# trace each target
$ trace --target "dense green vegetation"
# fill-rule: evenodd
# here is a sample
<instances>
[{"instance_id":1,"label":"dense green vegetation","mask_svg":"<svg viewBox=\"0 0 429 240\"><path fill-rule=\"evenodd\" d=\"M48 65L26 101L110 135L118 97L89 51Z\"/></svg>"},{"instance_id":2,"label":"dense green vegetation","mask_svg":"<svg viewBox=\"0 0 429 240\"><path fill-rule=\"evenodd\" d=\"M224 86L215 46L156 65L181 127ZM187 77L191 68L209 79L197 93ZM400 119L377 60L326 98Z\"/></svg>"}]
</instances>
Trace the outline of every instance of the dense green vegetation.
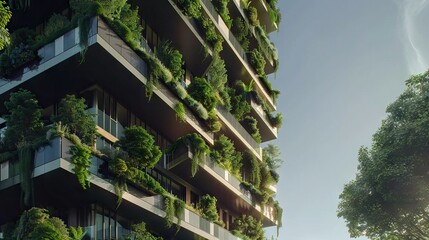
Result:
<instances>
[{"instance_id":1,"label":"dense green vegetation","mask_svg":"<svg viewBox=\"0 0 429 240\"><path fill-rule=\"evenodd\" d=\"M261 222L248 215L243 215L236 219L232 225L232 233L238 236L243 238L245 240L265 240L263 226Z\"/></svg>"},{"instance_id":2,"label":"dense green vegetation","mask_svg":"<svg viewBox=\"0 0 429 240\"><path fill-rule=\"evenodd\" d=\"M428 99L429 93L429 71L422 74L414 76L407 80L407 89L386 109L387 117L382 122L381 126L373 136L371 148L361 147L358 156L358 172L355 179L346 184L340 198L338 209L338 216L346 220L351 237L357 237L364 236L370 239L427 239L429 235L429 221L428 217L429 201L429 181L428 174L429 168L427 157L429 150L429 103Z\"/></svg>"},{"instance_id":3,"label":"dense green vegetation","mask_svg":"<svg viewBox=\"0 0 429 240\"><path fill-rule=\"evenodd\" d=\"M213 160L218 164L235 176L240 179L241 170L242 164L242 154L236 150L232 141L224 135L222 133L215 141L214 145L211 150L210 155Z\"/></svg>"},{"instance_id":4,"label":"dense green vegetation","mask_svg":"<svg viewBox=\"0 0 429 240\"><path fill-rule=\"evenodd\" d=\"M0 0L0 50L4 49L9 43L10 39L9 38L9 33L7 28L6 27L12 15L12 14L8 5L7 7L5 0Z\"/></svg>"}]
</instances>

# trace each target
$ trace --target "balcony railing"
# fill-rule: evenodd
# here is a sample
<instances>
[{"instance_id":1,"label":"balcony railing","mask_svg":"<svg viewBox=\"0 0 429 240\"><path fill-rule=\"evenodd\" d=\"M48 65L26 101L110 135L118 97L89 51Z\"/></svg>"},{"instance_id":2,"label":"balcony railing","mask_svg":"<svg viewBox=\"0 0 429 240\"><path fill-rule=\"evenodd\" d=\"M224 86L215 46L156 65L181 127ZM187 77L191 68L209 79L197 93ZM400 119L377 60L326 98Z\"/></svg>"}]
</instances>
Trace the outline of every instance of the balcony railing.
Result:
<instances>
[{"instance_id":1,"label":"balcony railing","mask_svg":"<svg viewBox=\"0 0 429 240\"><path fill-rule=\"evenodd\" d=\"M46 168L45 165L57 160L63 159L69 162L72 156L69 152L70 148L73 144L71 141L65 138L56 138L51 140L49 145L39 149L35 154L34 165L35 170L34 172L34 176L42 174L41 169ZM185 209L184 213L181 217L181 220L213 236L218 239L239 240L240 238L236 237L225 229L217 225L206 220L198 215L187 209ZM3 182L10 180L19 181L19 173L15 170L13 174L8 173L12 170L8 167L12 164L8 161L1 164L0 181L0 188ZM142 200L156 207L161 210L165 210L163 197L159 195L148 197L142 197L141 193L130 191L129 193ZM106 162L105 161L92 155L91 160L91 164L89 170L91 174L101 178L108 182L113 182L109 179L106 179L105 175L101 174L99 170L101 165Z\"/></svg>"},{"instance_id":2,"label":"balcony railing","mask_svg":"<svg viewBox=\"0 0 429 240\"><path fill-rule=\"evenodd\" d=\"M220 31L231 44L243 61L248 67L248 71L260 89L263 94L268 100L268 102L274 106L273 100L266 87L257 76L253 67L247 57L246 52L238 41L226 25L220 15L218 14L210 0L200 0L203 6L208 12L215 21L219 27Z\"/></svg>"},{"instance_id":3,"label":"balcony railing","mask_svg":"<svg viewBox=\"0 0 429 240\"><path fill-rule=\"evenodd\" d=\"M275 223L273 209L271 206L266 206L262 209L261 205L257 201L253 196L250 191L246 189L236 177L223 168L219 167L209 156L205 156L205 166L211 169L213 173L208 174L216 174L216 179L220 178L227 182L227 187L241 193L240 197L246 202L260 212L271 221ZM173 154L167 158L171 161L167 164L169 168L181 163L176 162L178 161L187 161L191 159L193 155L190 149L190 147L182 145L175 150ZM204 171L202 168L200 171Z\"/></svg>"},{"instance_id":4,"label":"balcony railing","mask_svg":"<svg viewBox=\"0 0 429 240\"><path fill-rule=\"evenodd\" d=\"M262 159L262 149L260 146L253 138L244 128L230 112L223 107L221 106L217 106L216 109L218 113L222 115L228 122L250 146L255 154L259 159Z\"/></svg>"}]
</instances>

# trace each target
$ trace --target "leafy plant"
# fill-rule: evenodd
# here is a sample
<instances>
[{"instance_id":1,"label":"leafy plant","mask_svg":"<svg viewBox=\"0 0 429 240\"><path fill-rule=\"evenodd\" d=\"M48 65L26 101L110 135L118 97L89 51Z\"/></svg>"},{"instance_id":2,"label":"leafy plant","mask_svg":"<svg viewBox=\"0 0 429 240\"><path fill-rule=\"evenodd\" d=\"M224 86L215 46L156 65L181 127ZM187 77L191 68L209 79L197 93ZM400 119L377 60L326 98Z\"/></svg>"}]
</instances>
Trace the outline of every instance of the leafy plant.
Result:
<instances>
[{"instance_id":1,"label":"leafy plant","mask_svg":"<svg viewBox=\"0 0 429 240\"><path fill-rule=\"evenodd\" d=\"M266 62L260 51L256 48L249 53L250 57L250 62L255 69L258 75L261 76L265 76L265 66Z\"/></svg>"},{"instance_id":2,"label":"leafy plant","mask_svg":"<svg viewBox=\"0 0 429 240\"><path fill-rule=\"evenodd\" d=\"M50 42L56 40L54 39L63 33L71 27L71 23L69 19L66 17L62 15L58 14L53 14L49 19L42 33L37 35L33 47L33 49L37 49Z\"/></svg>"},{"instance_id":3,"label":"leafy plant","mask_svg":"<svg viewBox=\"0 0 429 240\"><path fill-rule=\"evenodd\" d=\"M209 17L201 16L200 20L199 18L199 23L202 28L205 40L212 46L215 53L219 53L223 50L223 46L222 45L224 40L222 36L219 35L216 31L216 27Z\"/></svg>"},{"instance_id":4,"label":"leafy plant","mask_svg":"<svg viewBox=\"0 0 429 240\"><path fill-rule=\"evenodd\" d=\"M283 162L283 160L279 158L280 154L280 150L278 146L272 144L268 144L267 146L263 148L263 162L267 164L268 168L271 170L276 170L280 167Z\"/></svg>"},{"instance_id":5,"label":"leafy plant","mask_svg":"<svg viewBox=\"0 0 429 240\"><path fill-rule=\"evenodd\" d=\"M198 19L201 17L202 9L200 0L175 0L178 5L187 17Z\"/></svg>"},{"instance_id":6,"label":"leafy plant","mask_svg":"<svg viewBox=\"0 0 429 240\"><path fill-rule=\"evenodd\" d=\"M206 120L207 120L209 116L208 113L207 109L199 102L195 100L192 96L188 95L186 99L185 97L185 101L189 106L201 119ZM210 92L209 93L210 95Z\"/></svg>"},{"instance_id":7,"label":"leafy plant","mask_svg":"<svg viewBox=\"0 0 429 240\"><path fill-rule=\"evenodd\" d=\"M70 148L70 153L72 154L71 161L71 162L74 166L73 165L73 170L79 182L83 189L87 189L90 185L90 181L88 179L90 174L89 169L89 168L91 164L90 159L91 155L91 151L88 147L81 144L76 144Z\"/></svg>"},{"instance_id":8,"label":"leafy plant","mask_svg":"<svg viewBox=\"0 0 429 240\"><path fill-rule=\"evenodd\" d=\"M205 78L203 78L195 77L191 84L190 84L188 88L188 92L192 98L199 102L209 111L211 111L215 106L217 102L217 98L216 98L214 90L212 87Z\"/></svg>"},{"instance_id":9,"label":"leafy plant","mask_svg":"<svg viewBox=\"0 0 429 240\"><path fill-rule=\"evenodd\" d=\"M31 49L28 45L22 43L9 51L11 52L4 52L1 56L0 60L1 64L0 69L0 77L10 78L13 77L13 73L27 64L33 61L38 59L38 55L36 55L35 51Z\"/></svg>"},{"instance_id":10,"label":"leafy plant","mask_svg":"<svg viewBox=\"0 0 429 240\"><path fill-rule=\"evenodd\" d=\"M169 228L171 228L173 224L174 212L175 212L174 207L174 198L171 196L166 195L165 197L164 195L164 210L166 214L165 217L166 222L166 226Z\"/></svg>"},{"instance_id":11,"label":"leafy plant","mask_svg":"<svg viewBox=\"0 0 429 240\"><path fill-rule=\"evenodd\" d=\"M69 230L69 234L70 240L81 240L85 237L86 233L86 230L83 228L79 226L77 227L70 227Z\"/></svg>"},{"instance_id":12,"label":"leafy plant","mask_svg":"<svg viewBox=\"0 0 429 240\"><path fill-rule=\"evenodd\" d=\"M61 122L61 124L67 128L69 133L77 135L81 140L84 143L91 146L94 144L97 135L96 124L93 115L86 111L87 107L83 98L78 98L73 95L66 95L60 102L58 108L58 112L57 116L53 116L52 120L57 123Z\"/></svg>"},{"instance_id":13,"label":"leafy plant","mask_svg":"<svg viewBox=\"0 0 429 240\"><path fill-rule=\"evenodd\" d=\"M257 121L254 117L250 116L245 116L241 123L242 123L244 128L250 133L253 138L257 143L261 143L262 140L261 137L259 130L257 126Z\"/></svg>"},{"instance_id":14,"label":"leafy plant","mask_svg":"<svg viewBox=\"0 0 429 240\"><path fill-rule=\"evenodd\" d=\"M130 167L134 167L141 170L145 168L153 168L159 160L162 154L161 150L159 148L155 143L153 136L148 133L142 126L133 126L125 128L123 136L114 144L129 154L129 162L126 163Z\"/></svg>"},{"instance_id":15,"label":"leafy plant","mask_svg":"<svg viewBox=\"0 0 429 240\"><path fill-rule=\"evenodd\" d=\"M249 6L245 11L246 14L248 18L250 23L252 26L256 26L259 25L258 13L256 8L252 6Z\"/></svg>"},{"instance_id":16,"label":"leafy plant","mask_svg":"<svg viewBox=\"0 0 429 240\"><path fill-rule=\"evenodd\" d=\"M177 225L178 227L177 232L180 228L180 225L185 208L185 202L177 198L175 198L174 203L174 214L177 219Z\"/></svg>"},{"instance_id":17,"label":"leafy plant","mask_svg":"<svg viewBox=\"0 0 429 240\"><path fill-rule=\"evenodd\" d=\"M181 79L185 72L184 67L183 69L184 62L182 58L183 57L181 53L177 50L172 47L170 41L162 41L158 46L155 51L159 59L171 72L174 78L174 81L179 81L177 80Z\"/></svg>"},{"instance_id":18,"label":"leafy plant","mask_svg":"<svg viewBox=\"0 0 429 240\"><path fill-rule=\"evenodd\" d=\"M42 111L34 95L29 91L21 88L18 92L11 93L9 101L4 102L5 106L9 113L3 116L6 121L6 127L3 140L6 145L10 149L16 149L17 146L21 146L27 144L33 145L35 149L37 144L46 139L46 132L41 119L42 115Z\"/></svg>"},{"instance_id":19,"label":"leafy plant","mask_svg":"<svg viewBox=\"0 0 429 240\"><path fill-rule=\"evenodd\" d=\"M222 105L226 106L230 106L230 98L225 86L227 86L228 78L227 72L224 61L218 54L214 54L213 60L211 64L207 70L207 76L208 81L212 87L216 92L216 96L218 100Z\"/></svg>"},{"instance_id":20,"label":"leafy plant","mask_svg":"<svg viewBox=\"0 0 429 240\"><path fill-rule=\"evenodd\" d=\"M274 210L274 217L277 221L277 238L279 235L279 230L282 226L282 222L283 210L280 205L278 201L275 201L273 206Z\"/></svg>"},{"instance_id":21,"label":"leafy plant","mask_svg":"<svg viewBox=\"0 0 429 240\"><path fill-rule=\"evenodd\" d=\"M198 165L200 164L204 164L205 162L205 156L209 154L210 150L203 138L199 134L195 133L191 133L183 136L178 139L175 144L173 144L171 151L174 152L175 148L180 145L184 145L190 148L190 150L193 154L192 159L192 166L191 173L194 177L198 169Z\"/></svg>"},{"instance_id":22,"label":"leafy plant","mask_svg":"<svg viewBox=\"0 0 429 240\"><path fill-rule=\"evenodd\" d=\"M250 113L251 111L251 107L250 105L243 94L239 94L234 88L230 88L228 89L229 93L229 96L231 96L231 112L235 117L238 121L242 121L246 115Z\"/></svg>"},{"instance_id":23,"label":"leafy plant","mask_svg":"<svg viewBox=\"0 0 429 240\"><path fill-rule=\"evenodd\" d=\"M228 8L228 4L230 0L213 0L212 3L217 11L224 21L228 28L231 28L232 24L232 20L230 17Z\"/></svg>"},{"instance_id":24,"label":"leafy plant","mask_svg":"<svg viewBox=\"0 0 429 240\"><path fill-rule=\"evenodd\" d=\"M283 118L282 113L278 113L275 115L274 115L270 113L269 115L268 113L268 116L273 126L277 128L281 128L283 122Z\"/></svg>"},{"instance_id":25,"label":"leafy plant","mask_svg":"<svg viewBox=\"0 0 429 240\"><path fill-rule=\"evenodd\" d=\"M8 28L7 30L6 26L12 16L12 12L11 12L9 7L4 0L0 0L0 50L4 49L9 43L10 39L9 36Z\"/></svg>"},{"instance_id":26,"label":"leafy plant","mask_svg":"<svg viewBox=\"0 0 429 240\"><path fill-rule=\"evenodd\" d=\"M19 220L15 233L16 239L25 239L34 240L38 239L55 240L69 240L67 226L58 218L54 217L50 217L46 209L32 208L28 210L23 212Z\"/></svg>"},{"instance_id":27,"label":"leafy plant","mask_svg":"<svg viewBox=\"0 0 429 240\"><path fill-rule=\"evenodd\" d=\"M246 21L239 17L238 17L234 19L234 22L231 29L232 32L236 38L240 43L242 47L245 51L248 51L250 43L249 39L249 35L250 33L248 24Z\"/></svg>"},{"instance_id":28,"label":"leafy plant","mask_svg":"<svg viewBox=\"0 0 429 240\"><path fill-rule=\"evenodd\" d=\"M135 224L131 226L132 230L130 234L126 236L125 235L125 240L162 240L162 238L160 237L156 237L149 232L146 227L146 225L144 222L140 222L142 223Z\"/></svg>"},{"instance_id":29,"label":"leafy plant","mask_svg":"<svg viewBox=\"0 0 429 240\"><path fill-rule=\"evenodd\" d=\"M237 152L232 141L223 134L219 136L219 138L215 140L214 145L211 151L210 155L215 162L222 166L234 175L239 177L241 171L242 163L242 154L239 152Z\"/></svg>"},{"instance_id":30,"label":"leafy plant","mask_svg":"<svg viewBox=\"0 0 429 240\"><path fill-rule=\"evenodd\" d=\"M183 104L179 102L175 104L176 117L182 122L186 122L186 117L185 119L186 115L185 116L186 112L186 111Z\"/></svg>"},{"instance_id":31,"label":"leafy plant","mask_svg":"<svg viewBox=\"0 0 429 240\"><path fill-rule=\"evenodd\" d=\"M216 222L219 221L219 218L216 206L217 199L215 197L208 194L206 194L200 198L200 200L198 204L198 208L200 209L202 215L201 216L207 220L212 222Z\"/></svg>"},{"instance_id":32,"label":"leafy plant","mask_svg":"<svg viewBox=\"0 0 429 240\"><path fill-rule=\"evenodd\" d=\"M231 226L232 231L236 231L244 235L253 240L264 240L264 232L262 223L251 216L249 215L243 215L239 217L233 222L232 227Z\"/></svg>"},{"instance_id":33,"label":"leafy plant","mask_svg":"<svg viewBox=\"0 0 429 240\"><path fill-rule=\"evenodd\" d=\"M208 114L208 119L207 117L206 124L207 126L209 131L215 133L220 131L222 127L222 125L220 121L218 116L217 115L215 110L213 108Z\"/></svg>"}]
</instances>

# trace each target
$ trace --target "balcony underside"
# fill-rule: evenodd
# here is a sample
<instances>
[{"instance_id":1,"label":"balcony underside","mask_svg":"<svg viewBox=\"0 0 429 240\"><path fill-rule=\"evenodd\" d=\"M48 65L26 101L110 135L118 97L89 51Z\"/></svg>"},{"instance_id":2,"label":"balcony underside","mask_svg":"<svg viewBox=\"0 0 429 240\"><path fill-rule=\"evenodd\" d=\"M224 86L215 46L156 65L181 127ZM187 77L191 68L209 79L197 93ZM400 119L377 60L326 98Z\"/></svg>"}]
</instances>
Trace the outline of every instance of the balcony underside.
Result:
<instances>
[{"instance_id":1,"label":"balcony underside","mask_svg":"<svg viewBox=\"0 0 429 240\"><path fill-rule=\"evenodd\" d=\"M169 164L169 170L198 189L204 190L203 194L207 193L216 197L220 206L223 206L231 211L233 210L238 215L244 214L251 215L261 220L264 226L264 227L275 226L274 222L265 216L253 206L251 200L225 179L225 176L221 176L212 168L207 165L202 166L200 165L196 174L193 178L191 174L191 165L192 167L191 153L187 152L176 157L174 161ZM229 174L228 178L236 178ZM234 180L238 182L238 180Z\"/></svg>"}]
</instances>

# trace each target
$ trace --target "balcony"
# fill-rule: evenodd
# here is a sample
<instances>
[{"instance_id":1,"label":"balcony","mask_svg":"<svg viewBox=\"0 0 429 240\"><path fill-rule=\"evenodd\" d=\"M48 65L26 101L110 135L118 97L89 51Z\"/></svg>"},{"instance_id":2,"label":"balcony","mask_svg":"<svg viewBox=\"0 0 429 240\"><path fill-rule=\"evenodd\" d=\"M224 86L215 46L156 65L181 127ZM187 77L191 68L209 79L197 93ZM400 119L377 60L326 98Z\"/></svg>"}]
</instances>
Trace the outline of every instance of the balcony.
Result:
<instances>
[{"instance_id":1,"label":"balcony","mask_svg":"<svg viewBox=\"0 0 429 240\"><path fill-rule=\"evenodd\" d=\"M277 139L278 133L278 129L272 125L271 121L261 105L257 103L253 96L248 99L250 100L248 100L251 106L251 115L256 119L258 123L258 127L260 131L262 142L264 142L272 140Z\"/></svg>"},{"instance_id":2,"label":"balcony","mask_svg":"<svg viewBox=\"0 0 429 240\"><path fill-rule=\"evenodd\" d=\"M265 0L255 0L250 2L250 5L254 6L257 10L258 14L258 16L261 26L265 26L267 33L270 33L278 30L278 27L276 23L272 21L271 17L270 16L270 7ZM238 0L234 0L232 1L236 1Z\"/></svg>"},{"instance_id":3,"label":"balcony","mask_svg":"<svg viewBox=\"0 0 429 240\"><path fill-rule=\"evenodd\" d=\"M251 65L244 50L241 45L226 25L223 20L216 11L210 0L201 0L201 4L206 13L214 23L218 30L224 38L229 47L225 49L221 52L222 57L225 61L226 65L229 75L230 79L240 79L248 85L253 78L255 85L256 89L266 100L272 110L277 109L272 98L266 87L259 78L255 72L254 68Z\"/></svg>"},{"instance_id":4,"label":"balcony","mask_svg":"<svg viewBox=\"0 0 429 240\"><path fill-rule=\"evenodd\" d=\"M199 169L194 177L191 177L191 168L193 155L188 147L184 146L180 146L173 154L170 158L172 160L167 164L167 169L197 188L201 189L212 195L217 197L219 204L234 212L251 215L261 219L264 226L274 226L276 223L274 216L273 208L269 206L262 207L258 204L249 191L245 190L241 185L240 181L226 170L218 166L208 157L206 157L206 163L199 166Z\"/></svg>"},{"instance_id":5,"label":"balcony","mask_svg":"<svg viewBox=\"0 0 429 240\"><path fill-rule=\"evenodd\" d=\"M25 68L21 74L13 80L0 79L0 101L6 101L10 92L14 91L19 88L29 89L37 95L42 106L48 106L58 101L58 98L70 93L77 92L94 85L98 85L113 95L133 112L143 117L147 123L156 129L162 129L165 136L175 139L188 133L199 132L209 143L213 144L213 134L206 131L205 125L188 110L186 116L186 123L179 123L176 117L175 106L180 100L166 87L162 84L158 84L153 91L153 97L149 100L145 95L145 87L148 76L148 64L142 59L114 32L98 17L94 17L91 21L91 27L89 33L89 43L84 62L80 63L79 56L82 49L79 45L79 28L74 29L59 37L54 41L44 46L38 51L43 60L33 69ZM1 104L0 113L4 113L6 109Z\"/></svg>"},{"instance_id":6,"label":"balcony","mask_svg":"<svg viewBox=\"0 0 429 240\"><path fill-rule=\"evenodd\" d=\"M216 111L219 118L223 123L223 126L226 126L227 129L223 129L219 132L224 134L234 141L237 148L243 150L250 150L258 159L262 161L262 149L260 146L253 138L244 128L230 112L221 106L217 106Z\"/></svg>"},{"instance_id":7,"label":"balcony","mask_svg":"<svg viewBox=\"0 0 429 240\"><path fill-rule=\"evenodd\" d=\"M181 11L172 0L152 0L150 1L141 1L136 4L139 6L141 16L156 30L160 37L170 40L173 46L181 52L187 68L191 70L194 75L200 76L204 75L205 71L212 61L212 53L207 44L203 39L199 31L199 27L194 19L190 19L186 16ZM153 11L144 11L147 9L153 9ZM162 13L158 9L162 9Z\"/></svg>"},{"instance_id":8,"label":"balcony","mask_svg":"<svg viewBox=\"0 0 429 240\"><path fill-rule=\"evenodd\" d=\"M60 204L63 207L73 207L95 202L99 203L111 209L116 209L118 213L131 219L138 220L142 220L148 222L160 232L168 233L172 231L175 232L175 229L166 229L164 220L165 214L163 197L159 195L149 195L141 191L129 186L129 191L124 193L122 204L116 208L116 196L114 189L113 181L102 174L99 170L105 164L104 160L95 157L91 157L90 176L91 187L87 190L83 190L78 183L72 169L73 167L70 161L71 156L68 151L72 145L70 141L64 138L56 138L50 141L50 145L40 149L35 154L33 178L34 180L35 195L38 203L53 206ZM216 240L220 239L235 240L241 239L234 236L228 231L221 227L204 219L198 215L185 208L181 223L181 229L177 234L178 239L192 239L198 235L206 239ZM0 182L0 190L3 196L12 196L9 198L0 198L1 206L8 210L4 211L0 216L0 224L2 224L19 214L19 186L20 180L19 173L11 168L14 163L8 162L1 163ZM96 228L87 227L89 236L95 236L92 233Z\"/></svg>"}]
</instances>

